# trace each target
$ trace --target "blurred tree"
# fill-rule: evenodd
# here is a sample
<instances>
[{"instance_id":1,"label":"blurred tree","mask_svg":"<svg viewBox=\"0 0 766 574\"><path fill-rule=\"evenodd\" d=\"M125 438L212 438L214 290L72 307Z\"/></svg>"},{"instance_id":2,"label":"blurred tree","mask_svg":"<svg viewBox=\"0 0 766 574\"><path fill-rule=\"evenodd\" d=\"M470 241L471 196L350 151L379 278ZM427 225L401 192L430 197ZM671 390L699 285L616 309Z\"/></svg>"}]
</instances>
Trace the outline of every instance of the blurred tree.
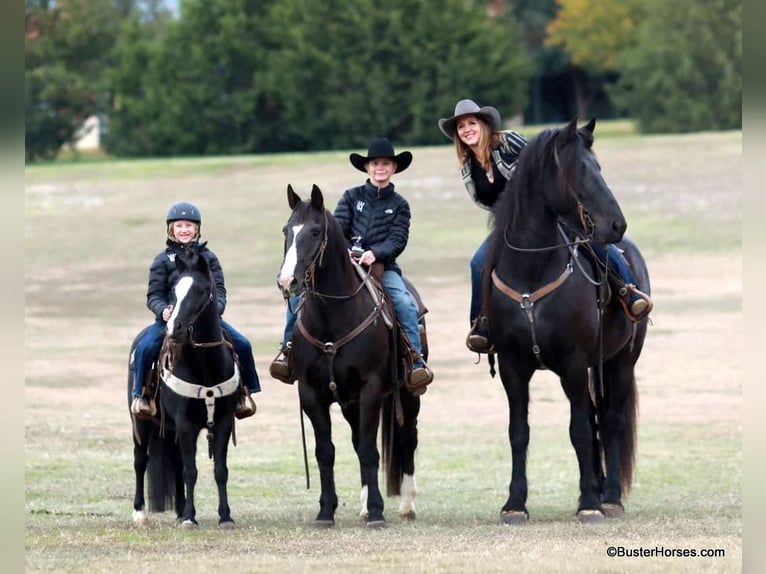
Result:
<instances>
[{"instance_id":1,"label":"blurred tree","mask_svg":"<svg viewBox=\"0 0 766 574\"><path fill-rule=\"evenodd\" d=\"M442 137L436 126L436 120L452 111L456 100L468 97L494 105L507 114L522 110L525 104L528 64L515 27L489 17L484 2L466 2L462 0L444 0L436 11L429 0L390 0L383 11L373 0L358 0L350 10L346 1L281 0L273 5L272 21L291 23L282 31L281 43L268 57L268 100L274 103L275 144L284 149L320 149L362 146L375 136L385 136L400 144L414 145L440 142Z\"/></svg>"},{"instance_id":2,"label":"blurred tree","mask_svg":"<svg viewBox=\"0 0 766 574\"><path fill-rule=\"evenodd\" d=\"M118 50L123 63L113 77L117 98L110 119L109 150L116 154L147 155L240 153L253 150L257 129L255 71L265 55L259 39L266 22L259 17L272 2L268 0L186 0L181 3L182 18L166 22L160 34L148 31L145 24L135 19L126 25Z\"/></svg>"},{"instance_id":3,"label":"blurred tree","mask_svg":"<svg viewBox=\"0 0 766 574\"><path fill-rule=\"evenodd\" d=\"M643 132L687 132L705 130L742 129L742 0L709 0L703 3L695 0L676 0L672 3L661 0L648 0L647 20L640 27L639 41L620 58L622 74L619 83L612 91L614 100L622 104Z\"/></svg>"},{"instance_id":4,"label":"blurred tree","mask_svg":"<svg viewBox=\"0 0 766 574\"><path fill-rule=\"evenodd\" d=\"M547 28L548 36L544 43L549 46L562 47L570 59L577 113L580 118L587 118L595 95L600 91L609 73L618 72L618 59L623 50L635 44L637 25L643 17L645 0L556 0L560 8L554 20L549 23Z\"/></svg>"},{"instance_id":5,"label":"blurred tree","mask_svg":"<svg viewBox=\"0 0 766 574\"><path fill-rule=\"evenodd\" d=\"M570 102L571 91L570 87L571 79L569 59L562 47L546 44L548 24L553 21L558 11L557 0L509 0L508 3L520 31L528 55L533 67L530 74L528 87L529 103L524 113L524 120L529 123L540 123L565 119L571 119ZM500 13L505 17L506 11Z\"/></svg>"},{"instance_id":6,"label":"blurred tree","mask_svg":"<svg viewBox=\"0 0 766 574\"><path fill-rule=\"evenodd\" d=\"M72 143L86 119L103 108L104 100L108 98L108 87L104 80L104 73L110 63L110 50L117 37L120 15L113 0L69 0L65 2L27 1L25 29L25 101L26 105L25 124L25 161L56 158L63 143Z\"/></svg>"}]
</instances>

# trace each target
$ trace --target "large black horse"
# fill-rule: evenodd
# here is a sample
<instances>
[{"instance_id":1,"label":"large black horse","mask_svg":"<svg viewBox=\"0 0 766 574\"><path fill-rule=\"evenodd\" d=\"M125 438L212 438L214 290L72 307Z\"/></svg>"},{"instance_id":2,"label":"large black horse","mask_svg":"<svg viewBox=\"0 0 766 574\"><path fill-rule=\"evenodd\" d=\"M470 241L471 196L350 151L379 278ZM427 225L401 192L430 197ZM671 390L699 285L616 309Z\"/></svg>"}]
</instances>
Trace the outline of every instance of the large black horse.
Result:
<instances>
[{"instance_id":1,"label":"large black horse","mask_svg":"<svg viewBox=\"0 0 766 574\"><path fill-rule=\"evenodd\" d=\"M603 178L592 148L595 120L578 130L575 119L563 128L546 130L529 142L518 159L515 171L495 209L495 223L485 264L485 298L491 336L498 358L500 375L509 401L509 434L512 457L512 472L508 498L500 513L503 524L524 523L528 520L526 462L529 439L528 409L530 380L536 369L549 369L558 375L570 405L570 439L576 453L580 475L579 519L584 522L600 522L607 516L623 514L622 495L630 488L635 454L637 397L634 367L643 346L648 321L631 322L608 289L602 266L588 252L589 242L619 243L643 290L650 291L646 265L636 246L624 237L627 224L618 203Z\"/></svg>"},{"instance_id":2,"label":"large black horse","mask_svg":"<svg viewBox=\"0 0 766 574\"><path fill-rule=\"evenodd\" d=\"M325 209L323 195L318 186L313 186L310 200L304 202L288 185L287 196L292 212L284 228L285 254L279 277L280 287L286 297L305 292L298 317L290 355L291 367L299 383L300 406L312 423L315 437L315 454L319 469L321 486L320 509L315 521L318 526L332 526L338 502L334 479L335 448L331 436L330 404L337 402L351 429L353 446L359 458L362 490L362 515L368 527L385 526L383 498L378 484L379 454L377 443L378 425L381 420L383 460L386 471L388 495L401 494L399 514L402 519L415 518L414 452L417 446L417 418L421 399L398 385L395 339L384 320L381 306L367 287L368 278L362 280L354 268L341 227L330 212Z\"/></svg>"},{"instance_id":3,"label":"large black horse","mask_svg":"<svg viewBox=\"0 0 766 574\"><path fill-rule=\"evenodd\" d=\"M239 372L230 343L224 338L216 305L216 292L213 279L206 258L197 250L191 247L184 253L178 254L175 261L179 274L174 286L175 306L167 324L167 333L160 361L162 383L159 394L159 414L165 428L157 430L157 421L134 419L135 462L137 486L133 512L139 511L143 496L143 480L139 472L146 468L144 446L135 439L147 436L146 447L163 431L165 441L176 440L176 448L157 442L158 447L149 452L151 506L163 510L168 500L174 498L181 528L197 527L194 493L197 476L196 455L199 432L207 428L208 454L214 461L214 474L219 496L219 526L230 529L233 524L228 503L227 486L228 475L227 460L228 447L234 428L234 419L240 391ZM161 482L151 487L154 476L161 478Z\"/></svg>"}]
</instances>

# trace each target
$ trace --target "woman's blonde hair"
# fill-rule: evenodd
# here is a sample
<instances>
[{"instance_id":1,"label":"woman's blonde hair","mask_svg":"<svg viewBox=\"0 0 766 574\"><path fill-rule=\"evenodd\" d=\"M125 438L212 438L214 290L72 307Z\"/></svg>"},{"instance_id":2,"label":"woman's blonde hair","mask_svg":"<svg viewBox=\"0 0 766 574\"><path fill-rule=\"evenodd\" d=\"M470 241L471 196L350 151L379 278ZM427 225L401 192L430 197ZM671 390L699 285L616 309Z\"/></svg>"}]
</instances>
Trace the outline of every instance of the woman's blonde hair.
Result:
<instances>
[{"instance_id":1,"label":"woman's blonde hair","mask_svg":"<svg viewBox=\"0 0 766 574\"><path fill-rule=\"evenodd\" d=\"M475 158L485 170L491 169L491 153L493 146L500 140L500 136L499 132L491 132L489 124L484 119L479 116L474 116L477 120L480 127L480 132L478 146L478 154ZM456 129L454 139L459 167L462 167L470 158L473 152L459 137Z\"/></svg>"}]
</instances>

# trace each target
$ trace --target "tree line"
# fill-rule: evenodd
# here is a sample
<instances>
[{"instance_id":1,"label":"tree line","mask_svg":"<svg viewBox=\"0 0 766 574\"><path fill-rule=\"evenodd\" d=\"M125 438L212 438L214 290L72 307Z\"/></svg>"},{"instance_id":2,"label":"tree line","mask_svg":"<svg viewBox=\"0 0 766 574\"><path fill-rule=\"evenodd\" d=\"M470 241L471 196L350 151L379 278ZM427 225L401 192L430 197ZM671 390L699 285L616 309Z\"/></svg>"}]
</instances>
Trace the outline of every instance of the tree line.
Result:
<instances>
[{"instance_id":1,"label":"tree line","mask_svg":"<svg viewBox=\"0 0 766 574\"><path fill-rule=\"evenodd\" d=\"M742 0L409 0L181 0L178 14L171 13L162 0L26 0L26 161L55 158L63 144L72 142L87 116L98 114L106 129L101 142L107 152L120 157L252 153L359 148L372 137L385 136L402 145L426 145L444 142L435 121L451 114L456 100L467 97L498 108L506 119L520 113L527 122L561 122L573 117L631 117L644 133L741 129Z\"/></svg>"}]
</instances>

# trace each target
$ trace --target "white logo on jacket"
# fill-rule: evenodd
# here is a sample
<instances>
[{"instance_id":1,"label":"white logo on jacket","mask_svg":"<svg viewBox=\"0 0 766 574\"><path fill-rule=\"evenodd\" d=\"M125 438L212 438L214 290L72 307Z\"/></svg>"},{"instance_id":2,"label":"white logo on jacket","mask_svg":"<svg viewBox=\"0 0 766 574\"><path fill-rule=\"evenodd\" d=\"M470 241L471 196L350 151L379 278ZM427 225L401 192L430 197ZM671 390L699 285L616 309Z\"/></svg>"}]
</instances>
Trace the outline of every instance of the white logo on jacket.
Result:
<instances>
[{"instance_id":1,"label":"white logo on jacket","mask_svg":"<svg viewBox=\"0 0 766 574\"><path fill-rule=\"evenodd\" d=\"M358 212L362 212L365 205L365 202L363 201L358 201L356 205L356 209Z\"/></svg>"}]
</instances>

